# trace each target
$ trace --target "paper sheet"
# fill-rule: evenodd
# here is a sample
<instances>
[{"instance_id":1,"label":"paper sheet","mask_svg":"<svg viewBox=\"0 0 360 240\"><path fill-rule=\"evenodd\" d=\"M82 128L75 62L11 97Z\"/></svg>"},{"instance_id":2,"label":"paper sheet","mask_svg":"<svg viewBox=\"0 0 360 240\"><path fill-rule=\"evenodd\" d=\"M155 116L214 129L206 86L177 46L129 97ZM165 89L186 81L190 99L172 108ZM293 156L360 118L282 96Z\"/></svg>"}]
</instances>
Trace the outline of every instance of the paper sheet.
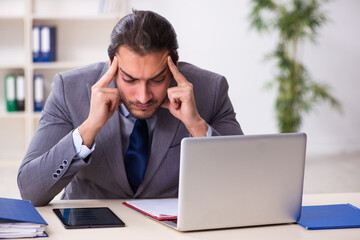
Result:
<instances>
[{"instance_id":1,"label":"paper sheet","mask_svg":"<svg viewBox=\"0 0 360 240\"><path fill-rule=\"evenodd\" d=\"M150 199L146 200L136 200L126 201L126 203L142 211L159 218L164 217L177 217L178 209L178 199Z\"/></svg>"}]
</instances>

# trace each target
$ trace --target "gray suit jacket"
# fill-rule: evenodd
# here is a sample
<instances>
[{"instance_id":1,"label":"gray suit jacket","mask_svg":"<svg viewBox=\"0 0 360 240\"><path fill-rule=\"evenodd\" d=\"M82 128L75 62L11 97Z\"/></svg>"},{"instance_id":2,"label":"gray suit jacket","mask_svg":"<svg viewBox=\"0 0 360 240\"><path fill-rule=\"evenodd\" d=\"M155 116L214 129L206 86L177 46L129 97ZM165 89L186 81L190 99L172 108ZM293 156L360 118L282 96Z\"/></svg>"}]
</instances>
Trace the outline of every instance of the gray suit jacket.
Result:
<instances>
[{"instance_id":1,"label":"gray suit jacket","mask_svg":"<svg viewBox=\"0 0 360 240\"><path fill-rule=\"evenodd\" d=\"M63 199L102 198L148 198L177 197L178 192L180 145L182 139L190 135L182 122L177 119L166 109L159 108L157 122L154 130L151 151L143 182L134 194L127 179L122 151L119 115L115 113L97 135L95 140L96 147L93 153L85 159L77 159L72 136L73 130L83 123L87 117L90 109L91 86L98 81L108 68L108 64L104 62L94 64L78 69L60 73L55 76L51 94L48 98L36 131L18 172L18 184L22 198L30 200L35 206L46 205L65 187ZM187 63L179 63L179 70L193 85L195 99L199 114L211 127L214 135L227 135L242 134L242 130L236 120L233 108L227 93L228 85L225 78L219 75L199 68ZM110 87L115 87L114 81L110 83Z\"/></svg>"}]
</instances>

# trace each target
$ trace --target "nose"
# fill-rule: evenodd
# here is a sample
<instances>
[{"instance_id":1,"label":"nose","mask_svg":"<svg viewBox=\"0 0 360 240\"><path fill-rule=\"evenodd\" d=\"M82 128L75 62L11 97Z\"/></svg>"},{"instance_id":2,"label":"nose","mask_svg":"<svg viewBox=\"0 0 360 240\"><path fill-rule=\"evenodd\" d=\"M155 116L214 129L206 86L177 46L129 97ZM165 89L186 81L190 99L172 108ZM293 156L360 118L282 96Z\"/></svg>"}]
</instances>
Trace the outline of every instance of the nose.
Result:
<instances>
[{"instance_id":1,"label":"nose","mask_svg":"<svg viewBox=\"0 0 360 240\"><path fill-rule=\"evenodd\" d=\"M146 82L141 82L139 85L137 93L137 101L143 104L145 104L152 99L152 95L150 91L149 87L148 87Z\"/></svg>"}]
</instances>

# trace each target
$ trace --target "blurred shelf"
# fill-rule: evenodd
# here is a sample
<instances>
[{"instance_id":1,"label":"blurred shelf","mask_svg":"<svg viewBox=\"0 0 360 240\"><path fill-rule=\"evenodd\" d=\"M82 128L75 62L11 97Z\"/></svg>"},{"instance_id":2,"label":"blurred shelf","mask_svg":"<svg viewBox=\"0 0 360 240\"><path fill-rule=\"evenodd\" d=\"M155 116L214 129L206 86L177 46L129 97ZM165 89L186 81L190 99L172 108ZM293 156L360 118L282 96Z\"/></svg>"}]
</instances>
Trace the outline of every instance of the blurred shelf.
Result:
<instances>
[{"instance_id":1,"label":"blurred shelf","mask_svg":"<svg viewBox=\"0 0 360 240\"><path fill-rule=\"evenodd\" d=\"M0 119L16 118L24 118L26 117L26 113L24 112L11 112L1 111L0 114Z\"/></svg>"},{"instance_id":2,"label":"blurred shelf","mask_svg":"<svg viewBox=\"0 0 360 240\"><path fill-rule=\"evenodd\" d=\"M44 102L49 96L54 75L58 72L86 66L95 62L107 60L107 49L109 42L109 36L116 22L127 13L127 0L28 0L0 0L0 123L0 160L13 158L24 154L41 117L41 112L33 112L34 92L34 75L41 73L44 77ZM56 54L58 61L34 63L32 61L33 39L33 25L53 25L57 27L56 40ZM7 112L4 87L6 74L22 74L25 78L25 112Z\"/></svg>"},{"instance_id":3,"label":"blurred shelf","mask_svg":"<svg viewBox=\"0 0 360 240\"><path fill-rule=\"evenodd\" d=\"M39 120L41 117L41 112L34 112L33 111L32 116L35 120Z\"/></svg>"},{"instance_id":4,"label":"blurred shelf","mask_svg":"<svg viewBox=\"0 0 360 240\"><path fill-rule=\"evenodd\" d=\"M2 21L9 20L22 21L24 20L24 16L22 15L0 15L0 20Z\"/></svg>"},{"instance_id":5,"label":"blurred shelf","mask_svg":"<svg viewBox=\"0 0 360 240\"><path fill-rule=\"evenodd\" d=\"M34 70L49 69L67 69L76 68L88 65L92 63L96 62L96 60L92 61L62 61L50 62L46 62L32 63L32 67Z\"/></svg>"},{"instance_id":6,"label":"blurred shelf","mask_svg":"<svg viewBox=\"0 0 360 240\"><path fill-rule=\"evenodd\" d=\"M49 20L62 20L60 21L67 20L88 21L96 20L94 21L105 20L103 21L109 20L113 20L120 19L122 15L116 14L111 14L83 15L66 15L62 14L58 15L38 14L33 14L31 17L32 20L46 21Z\"/></svg>"},{"instance_id":7,"label":"blurred shelf","mask_svg":"<svg viewBox=\"0 0 360 240\"><path fill-rule=\"evenodd\" d=\"M25 68L25 64L23 63L10 63L0 62L0 69L21 69Z\"/></svg>"}]
</instances>

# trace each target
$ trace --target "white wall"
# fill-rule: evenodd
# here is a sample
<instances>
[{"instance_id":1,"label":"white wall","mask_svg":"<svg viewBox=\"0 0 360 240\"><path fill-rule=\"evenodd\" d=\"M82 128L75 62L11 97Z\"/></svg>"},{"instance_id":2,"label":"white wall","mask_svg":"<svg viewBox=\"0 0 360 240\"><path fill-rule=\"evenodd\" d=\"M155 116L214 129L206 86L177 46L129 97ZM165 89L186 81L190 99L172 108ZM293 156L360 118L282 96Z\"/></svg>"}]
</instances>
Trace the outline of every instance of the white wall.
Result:
<instances>
[{"instance_id":1,"label":"white wall","mask_svg":"<svg viewBox=\"0 0 360 240\"><path fill-rule=\"evenodd\" d=\"M264 56L272 50L276 42L276 36L261 35L250 29L247 17L250 11L249 1L229 0L224 1L216 0L129 0L129 7L141 10L152 10L166 17L173 25L178 35L180 60L189 62L212 71L220 73L226 76L230 85L230 96L237 114L237 118L246 134L271 133L277 132L274 107L275 90L265 90L264 86L267 81L271 80L276 71L273 63L263 61ZM352 151L360 151L360 110L359 106L360 74L360 1L354 0L338 0L329 2L326 8L332 21L322 28L317 45L306 44L303 48L303 60L314 79L332 86L332 93L342 102L344 111L342 115L325 104L320 105L316 111L304 117L304 123L301 130L308 134L308 154L338 153Z\"/></svg>"}]
</instances>

